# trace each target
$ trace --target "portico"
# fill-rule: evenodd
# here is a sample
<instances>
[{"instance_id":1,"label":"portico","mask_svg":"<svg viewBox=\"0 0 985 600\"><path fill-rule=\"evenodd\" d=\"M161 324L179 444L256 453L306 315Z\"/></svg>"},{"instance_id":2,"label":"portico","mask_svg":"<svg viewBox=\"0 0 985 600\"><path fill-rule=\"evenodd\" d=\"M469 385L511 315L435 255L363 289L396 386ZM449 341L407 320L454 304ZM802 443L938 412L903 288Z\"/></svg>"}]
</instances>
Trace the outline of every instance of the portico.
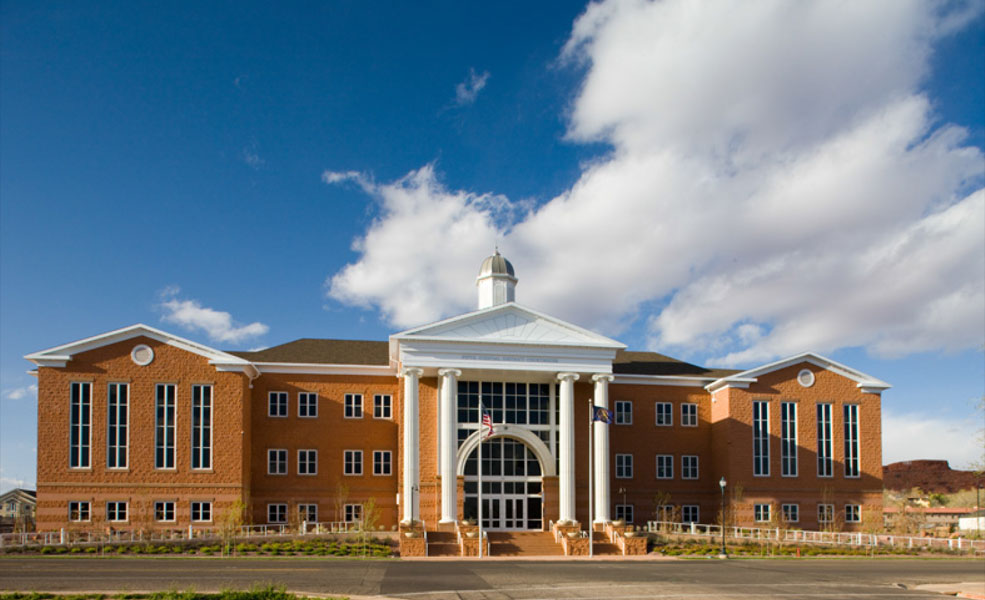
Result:
<instances>
[{"instance_id":1,"label":"portico","mask_svg":"<svg viewBox=\"0 0 985 600\"><path fill-rule=\"evenodd\" d=\"M505 528L529 528L533 522L545 527L545 518L528 518L538 496L542 502L537 511L564 520L576 520L575 472L577 467L575 459L575 384L579 381L594 384L595 403L607 407L607 385L612 379L612 360L624 344L512 302L516 280L510 263L497 254L485 262L477 282L480 310L395 334L390 339L391 360L400 366L405 406L401 422L404 448L401 512L403 521L422 518L413 491L421 488L421 461L436 465L434 476L440 483L440 523L451 523L469 515L477 470L473 454L481 440L480 422L483 409L490 414L494 425L489 455L483 459L484 497L488 488L489 498L531 498L524 505L490 504L490 515ZM603 428L596 432L593 451L596 464L595 521L609 520L608 437ZM423 423L419 395L420 381L434 377L437 387L435 414L438 422ZM436 430L435 457L422 456L420 432L428 427ZM544 478L550 488L556 476L557 496L545 492ZM459 477L464 478L462 498L459 493ZM505 454L497 457L493 444Z\"/></svg>"}]
</instances>

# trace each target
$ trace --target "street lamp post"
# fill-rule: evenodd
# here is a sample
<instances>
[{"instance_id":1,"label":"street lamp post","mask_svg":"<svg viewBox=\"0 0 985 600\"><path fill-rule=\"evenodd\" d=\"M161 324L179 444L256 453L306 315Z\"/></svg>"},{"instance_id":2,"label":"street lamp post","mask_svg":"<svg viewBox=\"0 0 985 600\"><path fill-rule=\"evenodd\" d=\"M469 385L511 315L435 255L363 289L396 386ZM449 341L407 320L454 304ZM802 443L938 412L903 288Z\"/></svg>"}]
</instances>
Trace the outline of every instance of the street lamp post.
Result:
<instances>
[{"instance_id":1,"label":"street lamp post","mask_svg":"<svg viewBox=\"0 0 985 600\"><path fill-rule=\"evenodd\" d=\"M721 546L719 558L727 558L725 542L725 530L727 521L725 507L725 490L727 483L725 478L723 475L719 482L721 493L721 529L722 535L721 542Z\"/></svg>"}]
</instances>

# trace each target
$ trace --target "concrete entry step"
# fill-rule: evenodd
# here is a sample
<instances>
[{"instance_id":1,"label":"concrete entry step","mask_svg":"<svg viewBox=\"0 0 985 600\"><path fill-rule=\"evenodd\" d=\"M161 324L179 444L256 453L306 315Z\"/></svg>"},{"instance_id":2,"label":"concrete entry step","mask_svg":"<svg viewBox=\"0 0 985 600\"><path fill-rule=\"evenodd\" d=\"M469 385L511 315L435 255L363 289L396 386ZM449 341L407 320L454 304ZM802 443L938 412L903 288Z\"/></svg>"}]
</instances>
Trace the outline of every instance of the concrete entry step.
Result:
<instances>
[{"instance_id":1,"label":"concrete entry step","mask_svg":"<svg viewBox=\"0 0 985 600\"><path fill-rule=\"evenodd\" d=\"M553 536L550 532L534 531L524 531L520 532L488 532L490 547L490 556L563 556L563 550L560 545L556 543Z\"/></svg>"}]
</instances>

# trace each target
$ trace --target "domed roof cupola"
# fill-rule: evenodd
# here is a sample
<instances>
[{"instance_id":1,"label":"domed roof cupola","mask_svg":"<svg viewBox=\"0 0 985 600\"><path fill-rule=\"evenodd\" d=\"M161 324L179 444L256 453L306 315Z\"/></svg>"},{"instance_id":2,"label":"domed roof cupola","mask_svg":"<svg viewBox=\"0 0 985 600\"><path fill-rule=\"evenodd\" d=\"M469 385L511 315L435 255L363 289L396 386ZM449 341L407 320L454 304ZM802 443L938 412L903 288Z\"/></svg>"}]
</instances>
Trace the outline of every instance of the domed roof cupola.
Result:
<instances>
[{"instance_id":1,"label":"domed roof cupola","mask_svg":"<svg viewBox=\"0 0 985 600\"><path fill-rule=\"evenodd\" d=\"M500 254L497 248L494 254L488 257L483 261L477 278L478 298L478 308L482 309L515 301L515 288L517 281L513 266L507 259Z\"/></svg>"}]
</instances>

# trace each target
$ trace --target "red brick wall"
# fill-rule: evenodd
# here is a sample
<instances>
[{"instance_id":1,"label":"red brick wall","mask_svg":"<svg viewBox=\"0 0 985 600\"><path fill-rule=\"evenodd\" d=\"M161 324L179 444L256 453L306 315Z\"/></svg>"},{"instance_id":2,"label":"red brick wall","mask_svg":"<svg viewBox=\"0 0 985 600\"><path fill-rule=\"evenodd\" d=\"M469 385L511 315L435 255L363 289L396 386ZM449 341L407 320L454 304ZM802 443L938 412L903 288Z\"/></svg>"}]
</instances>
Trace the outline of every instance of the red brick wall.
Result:
<instances>
[{"instance_id":1,"label":"red brick wall","mask_svg":"<svg viewBox=\"0 0 985 600\"><path fill-rule=\"evenodd\" d=\"M254 523L267 523L267 503L287 503L289 519L294 520L298 503L317 504L319 521L339 521L336 498L340 485L348 486L348 504L364 504L373 498L379 511L380 525L388 529L396 524L396 501L399 455L397 446L398 418L398 380L393 377L285 374L264 373L255 381L251 396L253 436L250 454L252 459L251 513ZM288 450L288 475L268 475L267 450L275 448ZM268 417L268 394L273 391L288 392L288 417ZM313 418L298 417L298 395L301 391L318 393L318 416ZM301 448L318 450L317 475L298 475L298 452ZM344 450L363 450L363 474L359 476L344 475ZM363 394L363 417L356 419L344 419L344 398L346 394ZM392 476L378 476L373 474L373 451L390 450ZM391 395L392 418L374 419L374 397L378 394Z\"/></svg>"},{"instance_id":2,"label":"red brick wall","mask_svg":"<svg viewBox=\"0 0 985 600\"><path fill-rule=\"evenodd\" d=\"M246 377L238 373L219 373L203 357L151 339L140 337L75 355L64 368L38 368L38 530L48 530L67 525L69 500L91 501L92 522L71 526L100 528L106 525L105 501L130 501L128 523L113 523L114 528L174 527L187 526L191 500L213 500L213 519L217 519L231 502L243 497L246 475L243 458L247 427L243 420ZM190 450L191 390L193 384L213 384L213 468L207 471L192 471ZM92 382L91 468L69 469L70 383L80 381ZM129 456L127 469L108 469L106 456L107 432L107 389L110 382L129 383ZM175 470L154 469L155 384L159 383L176 383L176 439ZM177 523L160 524L153 521L153 501L176 501ZM132 348L143 343L155 350L153 363L140 367L129 358Z\"/></svg>"}]
</instances>

